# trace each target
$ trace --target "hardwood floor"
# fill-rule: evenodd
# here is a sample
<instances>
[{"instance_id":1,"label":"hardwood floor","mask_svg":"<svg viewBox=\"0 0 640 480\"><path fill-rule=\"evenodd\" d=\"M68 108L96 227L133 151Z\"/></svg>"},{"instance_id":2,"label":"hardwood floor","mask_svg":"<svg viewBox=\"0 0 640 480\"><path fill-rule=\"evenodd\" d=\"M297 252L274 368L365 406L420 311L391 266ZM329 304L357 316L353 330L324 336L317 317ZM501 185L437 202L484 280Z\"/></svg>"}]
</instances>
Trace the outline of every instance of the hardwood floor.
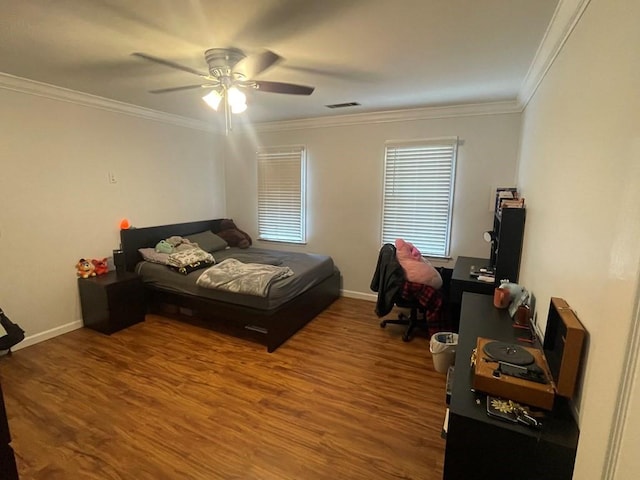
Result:
<instances>
[{"instance_id":1,"label":"hardwood floor","mask_svg":"<svg viewBox=\"0 0 640 480\"><path fill-rule=\"evenodd\" d=\"M390 325L381 330L371 302L341 298L271 355L260 345L189 324L149 314L145 322L108 336L83 328L0 358L0 375L21 479L206 479L305 479L441 479L445 445L440 435L445 409L445 376L434 371L426 337L417 337L407 344L400 339L402 327Z\"/></svg>"}]
</instances>

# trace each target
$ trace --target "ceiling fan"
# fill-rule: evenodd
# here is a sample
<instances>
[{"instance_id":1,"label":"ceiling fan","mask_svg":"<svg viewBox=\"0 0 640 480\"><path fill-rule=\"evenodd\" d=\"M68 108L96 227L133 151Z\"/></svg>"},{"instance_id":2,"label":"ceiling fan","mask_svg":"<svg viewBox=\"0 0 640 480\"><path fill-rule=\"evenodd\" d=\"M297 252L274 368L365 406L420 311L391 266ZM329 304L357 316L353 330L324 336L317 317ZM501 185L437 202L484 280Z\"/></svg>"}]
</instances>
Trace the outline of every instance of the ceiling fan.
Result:
<instances>
[{"instance_id":1,"label":"ceiling fan","mask_svg":"<svg viewBox=\"0 0 640 480\"><path fill-rule=\"evenodd\" d=\"M212 90L202 98L209 106L217 111L221 103L225 112L225 127L227 134L231 127L231 113L240 113L246 110L246 97L241 90L249 88L264 92L299 95L311 95L315 87L279 82L254 80L254 78L282 60L280 56L269 50L248 56L238 48L213 48L205 51L204 56L209 70L207 74L187 66L139 52L134 52L133 55L149 61L196 75L202 78L205 82L197 84L151 90L150 93L159 94L192 89L208 89Z\"/></svg>"}]
</instances>

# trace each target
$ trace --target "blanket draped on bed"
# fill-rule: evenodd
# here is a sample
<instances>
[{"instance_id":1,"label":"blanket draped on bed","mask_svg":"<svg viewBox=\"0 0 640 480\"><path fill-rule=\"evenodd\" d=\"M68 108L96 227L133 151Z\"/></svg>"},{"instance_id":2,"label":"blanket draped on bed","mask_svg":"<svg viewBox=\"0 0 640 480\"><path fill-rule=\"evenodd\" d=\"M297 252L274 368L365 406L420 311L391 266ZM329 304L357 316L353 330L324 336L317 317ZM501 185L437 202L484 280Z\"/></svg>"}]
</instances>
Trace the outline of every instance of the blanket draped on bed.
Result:
<instances>
[{"instance_id":1,"label":"blanket draped on bed","mask_svg":"<svg viewBox=\"0 0 640 480\"><path fill-rule=\"evenodd\" d=\"M281 267L270 265L247 263L243 263L233 258L229 258L207 269L201 274L196 283L202 287L216 289L221 289L233 292L266 297L268 293L270 284L276 281L293 275L293 271L288 267Z\"/></svg>"}]
</instances>

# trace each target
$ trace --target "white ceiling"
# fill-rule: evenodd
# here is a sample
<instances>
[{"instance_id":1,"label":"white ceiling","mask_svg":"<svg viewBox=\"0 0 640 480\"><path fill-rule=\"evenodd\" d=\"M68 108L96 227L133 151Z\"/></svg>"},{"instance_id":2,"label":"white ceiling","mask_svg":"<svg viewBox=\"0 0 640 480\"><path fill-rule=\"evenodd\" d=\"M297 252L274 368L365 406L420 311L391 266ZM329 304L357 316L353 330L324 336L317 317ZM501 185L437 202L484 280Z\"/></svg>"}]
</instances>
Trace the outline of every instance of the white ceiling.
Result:
<instances>
[{"instance_id":1,"label":"white ceiling","mask_svg":"<svg viewBox=\"0 0 640 480\"><path fill-rule=\"evenodd\" d=\"M203 54L207 48L233 46L249 55L269 48L285 59L263 73L258 79L316 86L311 97L250 91L247 111L234 121L262 122L409 108L515 100L559 0L95 0L0 0L0 72L197 120L211 121L220 116L201 101L201 89L151 95L148 90L200 83L197 76L130 56L134 52L142 52L207 72ZM331 110L324 105L358 101L359 107Z\"/></svg>"}]
</instances>

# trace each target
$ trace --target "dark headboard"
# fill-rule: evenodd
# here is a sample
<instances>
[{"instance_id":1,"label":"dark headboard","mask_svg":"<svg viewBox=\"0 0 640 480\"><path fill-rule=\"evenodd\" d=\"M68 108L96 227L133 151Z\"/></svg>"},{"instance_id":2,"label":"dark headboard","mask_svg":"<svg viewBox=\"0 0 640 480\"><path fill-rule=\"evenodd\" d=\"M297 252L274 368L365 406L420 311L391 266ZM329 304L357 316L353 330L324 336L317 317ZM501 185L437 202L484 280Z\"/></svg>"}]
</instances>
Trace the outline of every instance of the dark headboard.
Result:
<instances>
[{"instance_id":1,"label":"dark headboard","mask_svg":"<svg viewBox=\"0 0 640 480\"><path fill-rule=\"evenodd\" d=\"M223 219L213 219L200 221L141 228L132 228L120 231L121 244L125 257L125 262L127 271L134 271L136 264L142 260L138 248L154 247L161 240L175 235L184 236L208 230L217 233L220 229L220 224Z\"/></svg>"}]
</instances>

